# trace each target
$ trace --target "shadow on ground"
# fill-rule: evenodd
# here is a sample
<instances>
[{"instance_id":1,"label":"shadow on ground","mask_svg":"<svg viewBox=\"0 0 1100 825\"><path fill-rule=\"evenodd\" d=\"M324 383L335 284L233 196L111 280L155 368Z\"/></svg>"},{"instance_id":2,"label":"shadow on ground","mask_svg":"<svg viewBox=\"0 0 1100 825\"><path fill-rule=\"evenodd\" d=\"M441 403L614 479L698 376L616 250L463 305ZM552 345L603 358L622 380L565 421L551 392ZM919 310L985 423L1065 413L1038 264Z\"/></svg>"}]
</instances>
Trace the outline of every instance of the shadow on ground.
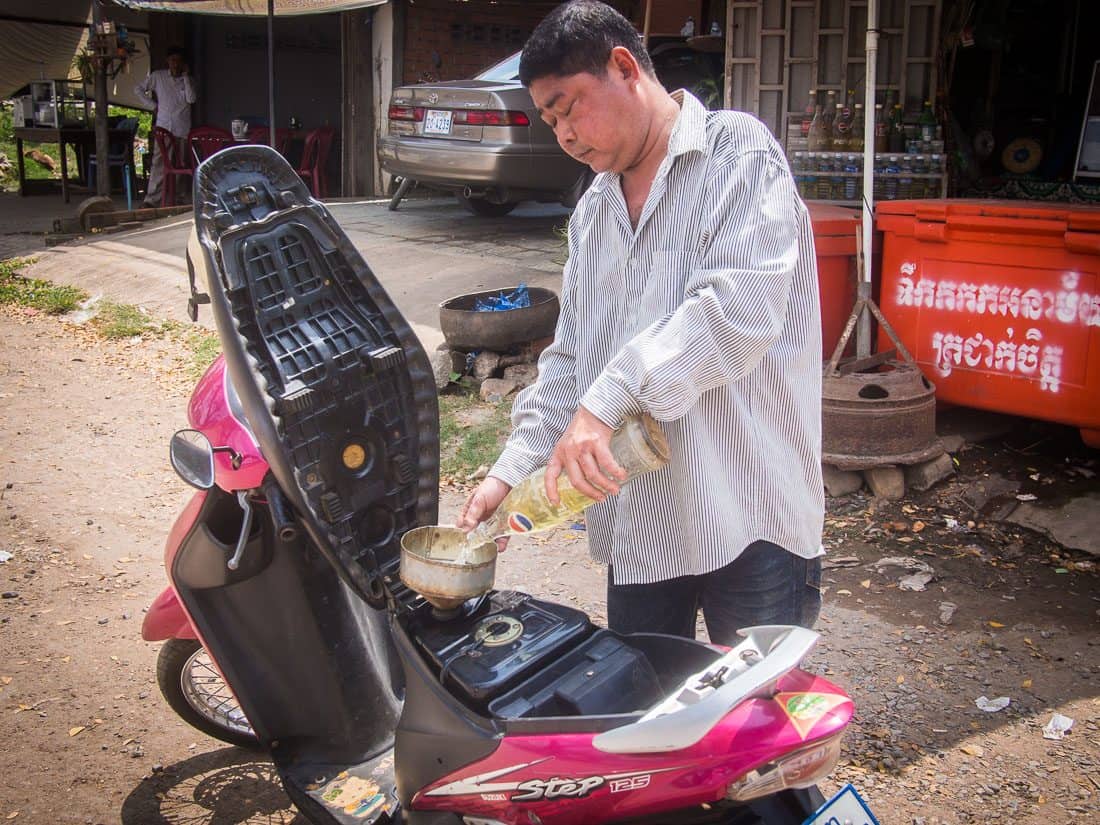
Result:
<instances>
[{"instance_id":1,"label":"shadow on ground","mask_svg":"<svg viewBox=\"0 0 1100 825\"><path fill-rule=\"evenodd\" d=\"M146 777L124 800L120 818L124 825L226 825L307 825L307 820L296 811L284 792L273 764L261 755L235 748L227 748L202 754L164 768Z\"/></svg>"}]
</instances>

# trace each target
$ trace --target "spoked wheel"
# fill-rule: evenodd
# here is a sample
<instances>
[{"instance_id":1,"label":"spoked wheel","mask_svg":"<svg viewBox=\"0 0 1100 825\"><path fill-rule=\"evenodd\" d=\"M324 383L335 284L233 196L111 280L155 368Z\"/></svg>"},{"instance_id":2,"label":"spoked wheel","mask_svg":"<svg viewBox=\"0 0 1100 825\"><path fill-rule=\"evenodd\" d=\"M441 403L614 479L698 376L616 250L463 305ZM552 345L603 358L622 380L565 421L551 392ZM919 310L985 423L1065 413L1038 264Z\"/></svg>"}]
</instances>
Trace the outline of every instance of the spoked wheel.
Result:
<instances>
[{"instance_id":1,"label":"spoked wheel","mask_svg":"<svg viewBox=\"0 0 1100 825\"><path fill-rule=\"evenodd\" d=\"M157 679L161 692L172 709L191 726L217 739L246 749L261 750L260 743L237 701L207 652L196 640L170 639L162 647L157 662Z\"/></svg>"}]
</instances>

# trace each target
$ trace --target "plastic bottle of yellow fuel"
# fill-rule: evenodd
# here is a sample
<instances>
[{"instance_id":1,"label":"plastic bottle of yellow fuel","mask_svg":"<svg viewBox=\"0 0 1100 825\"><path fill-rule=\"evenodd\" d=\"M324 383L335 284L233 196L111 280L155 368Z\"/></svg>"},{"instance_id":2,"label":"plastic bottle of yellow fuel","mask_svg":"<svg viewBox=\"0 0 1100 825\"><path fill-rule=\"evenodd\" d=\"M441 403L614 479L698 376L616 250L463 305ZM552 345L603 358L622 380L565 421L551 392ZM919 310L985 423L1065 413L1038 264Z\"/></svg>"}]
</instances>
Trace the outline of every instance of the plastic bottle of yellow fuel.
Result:
<instances>
[{"instance_id":1,"label":"plastic bottle of yellow fuel","mask_svg":"<svg viewBox=\"0 0 1100 825\"><path fill-rule=\"evenodd\" d=\"M467 544L476 545L491 538L544 531L570 522L596 501L574 488L564 473L558 477L559 505L553 505L545 495L545 466L515 486L503 500L493 515L468 534ZM626 482L640 474L663 467L669 461L669 447L663 432L655 420L644 413L627 417L610 438L610 450L616 461L627 474Z\"/></svg>"}]
</instances>

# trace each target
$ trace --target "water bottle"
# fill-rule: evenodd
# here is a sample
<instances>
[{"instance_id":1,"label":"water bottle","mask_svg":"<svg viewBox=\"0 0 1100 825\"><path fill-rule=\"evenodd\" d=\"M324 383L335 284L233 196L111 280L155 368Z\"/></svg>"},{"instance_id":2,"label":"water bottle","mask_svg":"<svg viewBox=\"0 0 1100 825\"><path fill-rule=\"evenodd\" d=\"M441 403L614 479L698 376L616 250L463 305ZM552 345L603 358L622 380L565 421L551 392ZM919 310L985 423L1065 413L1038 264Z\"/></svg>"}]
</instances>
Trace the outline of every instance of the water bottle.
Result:
<instances>
[{"instance_id":1,"label":"water bottle","mask_svg":"<svg viewBox=\"0 0 1100 825\"><path fill-rule=\"evenodd\" d=\"M860 182L859 175L860 168L859 163L859 156L855 154L849 154L845 156L844 177L844 200L853 201L859 199L859 186Z\"/></svg>"},{"instance_id":2,"label":"water bottle","mask_svg":"<svg viewBox=\"0 0 1100 825\"><path fill-rule=\"evenodd\" d=\"M900 163L898 155L890 155L888 158L884 172L885 172L883 192L883 196L885 200L894 200L898 198L898 176L900 172Z\"/></svg>"}]
</instances>

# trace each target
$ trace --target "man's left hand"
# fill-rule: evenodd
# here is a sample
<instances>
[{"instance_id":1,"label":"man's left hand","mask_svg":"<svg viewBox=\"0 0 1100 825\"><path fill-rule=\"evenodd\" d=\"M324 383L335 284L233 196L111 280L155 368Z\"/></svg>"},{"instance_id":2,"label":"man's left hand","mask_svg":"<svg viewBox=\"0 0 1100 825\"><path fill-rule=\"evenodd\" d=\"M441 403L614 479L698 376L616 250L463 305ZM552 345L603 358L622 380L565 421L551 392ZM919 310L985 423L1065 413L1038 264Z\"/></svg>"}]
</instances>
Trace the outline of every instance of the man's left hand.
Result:
<instances>
[{"instance_id":1,"label":"man's left hand","mask_svg":"<svg viewBox=\"0 0 1100 825\"><path fill-rule=\"evenodd\" d=\"M610 450L610 438L614 430L584 408L580 407L555 448L547 467L545 478L545 487L548 498L556 507L560 502L557 481L563 470L575 489L597 501L604 501L608 495L616 495L619 491L619 482L626 481L626 473L616 462Z\"/></svg>"}]
</instances>

